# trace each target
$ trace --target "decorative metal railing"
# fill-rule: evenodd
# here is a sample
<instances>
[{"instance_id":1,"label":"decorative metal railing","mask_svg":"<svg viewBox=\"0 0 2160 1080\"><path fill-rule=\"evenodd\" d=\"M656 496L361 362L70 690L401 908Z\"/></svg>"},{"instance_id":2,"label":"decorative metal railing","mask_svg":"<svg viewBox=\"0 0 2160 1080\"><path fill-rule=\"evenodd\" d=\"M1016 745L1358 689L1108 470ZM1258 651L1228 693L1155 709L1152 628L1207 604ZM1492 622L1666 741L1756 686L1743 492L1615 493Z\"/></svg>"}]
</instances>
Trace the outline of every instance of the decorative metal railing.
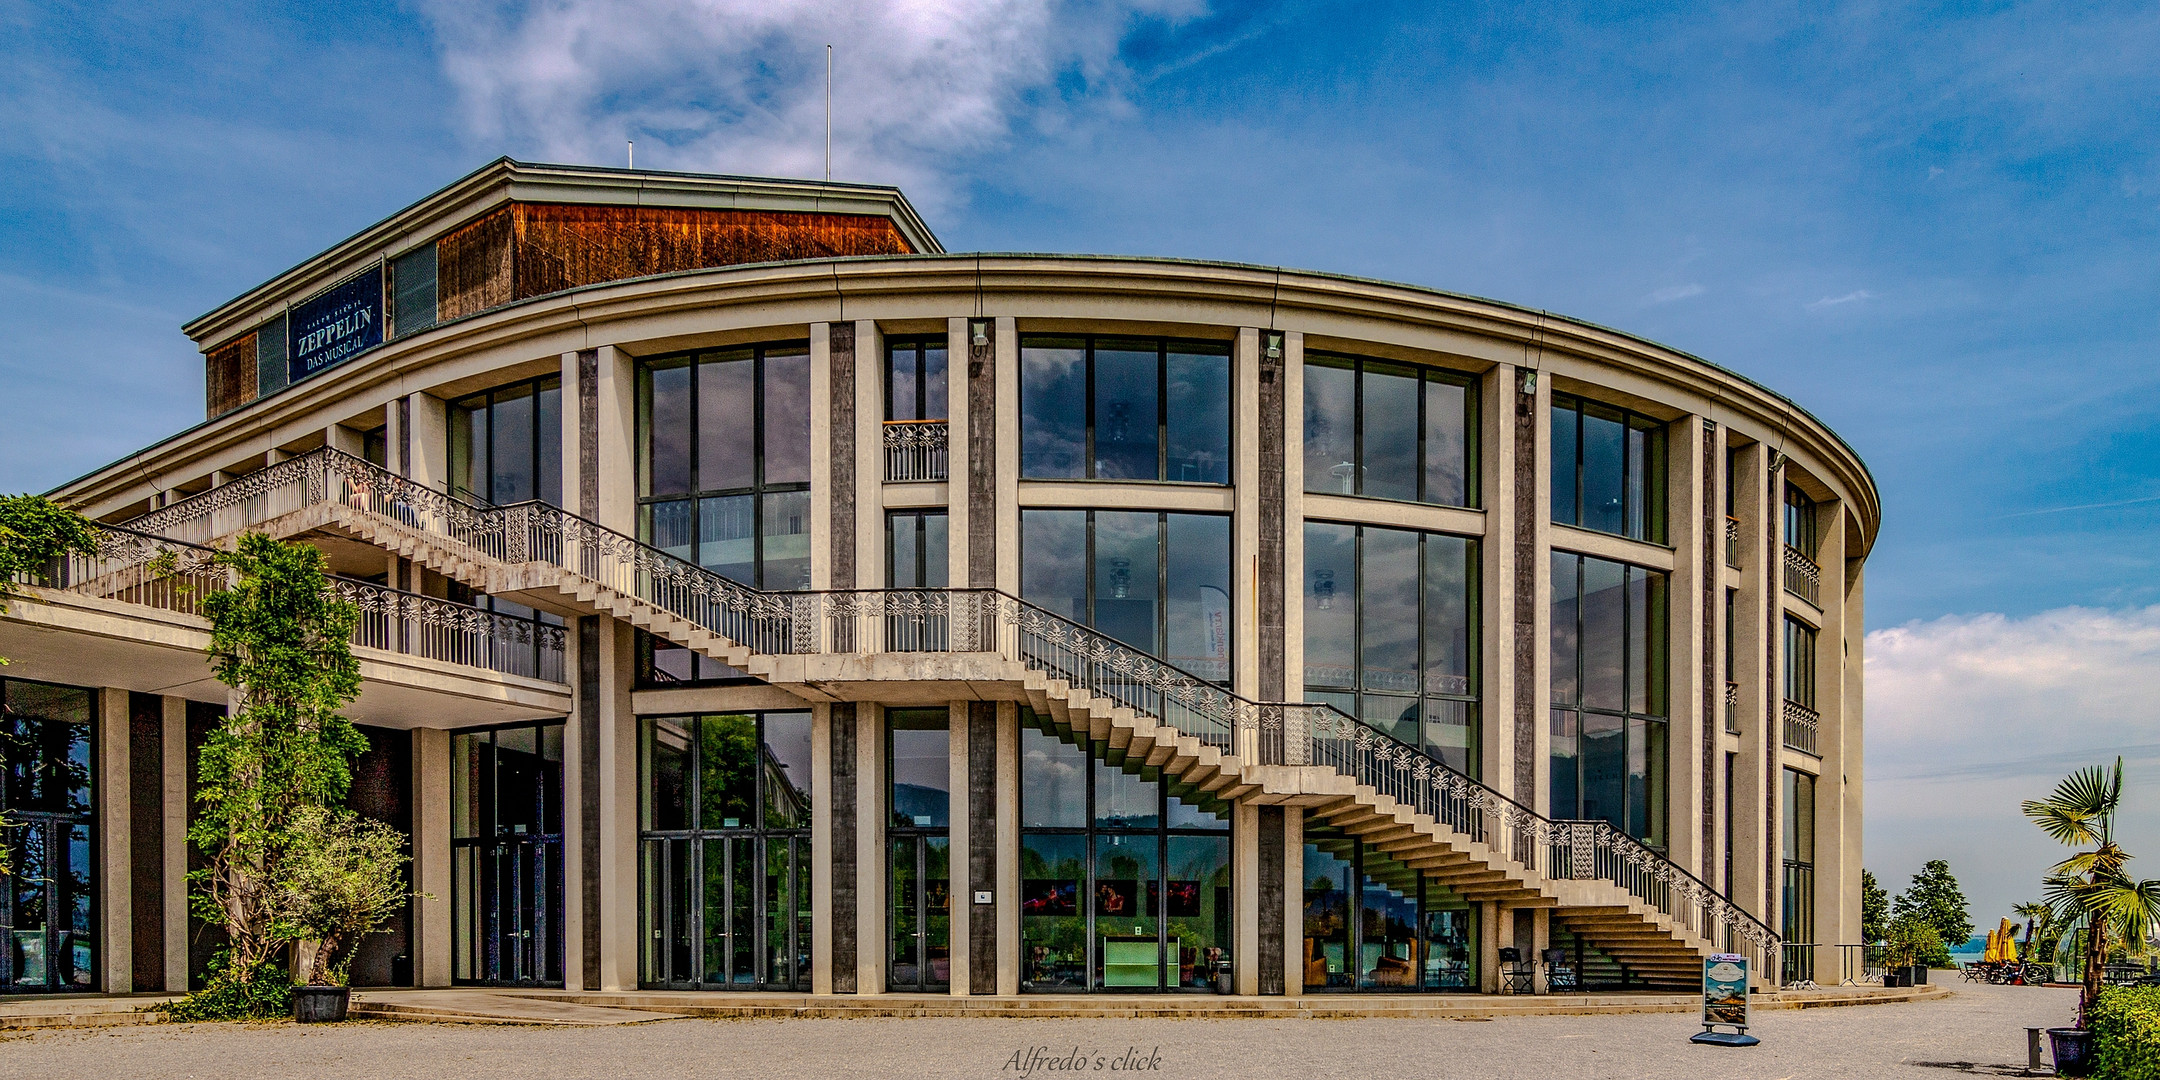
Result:
<instances>
[{"instance_id":1,"label":"decorative metal railing","mask_svg":"<svg viewBox=\"0 0 2160 1080\"><path fill-rule=\"evenodd\" d=\"M885 421L883 427L883 445L885 464L885 480L892 482L945 480L948 476L948 421L939 420Z\"/></svg>"},{"instance_id":2,"label":"decorative metal railing","mask_svg":"<svg viewBox=\"0 0 2160 1080\"><path fill-rule=\"evenodd\" d=\"M1783 740L1786 747L1817 755L1817 740L1819 725L1819 714L1813 709L1787 698L1783 703Z\"/></svg>"},{"instance_id":3,"label":"decorative metal railing","mask_svg":"<svg viewBox=\"0 0 2160 1080\"><path fill-rule=\"evenodd\" d=\"M1784 548L1783 584L1786 591L1800 597L1819 609L1820 569L1814 561L1798 549L1788 545Z\"/></svg>"},{"instance_id":4,"label":"decorative metal railing","mask_svg":"<svg viewBox=\"0 0 2160 1080\"><path fill-rule=\"evenodd\" d=\"M359 608L360 618L351 641L354 645L555 682L564 682L565 628L534 619L488 611L475 606L412 593L341 576L330 577L330 589ZM25 583L198 616L204 598L227 587L229 573L215 562L213 549L116 526L100 526L97 554L68 556L47 567L45 573L24 579Z\"/></svg>"},{"instance_id":5,"label":"decorative metal railing","mask_svg":"<svg viewBox=\"0 0 2160 1080\"><path fill-rule=\"evenodd\" d=\"M1739 715L1739 695L1740 683L1727 680L1724 691L1724 725L1727 732L1733 734L1740 734Z\"/></svg>"},{"instance_id":6,"label":"decorative metal railing","mask_svg":"<svg viewBox=\"0 0 2160 1080\"><path fill-rule=\"evenodd\" d=\"M1726 565L1736 569L1740 567L1740 543L1741 535L1740 524L1737 517L1727 515L1725 519L1724 537L1725 543L1725 552L1724 557Z\"/></svg>"},{"instance_id":7,"label":"decorative metal railing","mask_svg":"<svg viewBox=\"0 0 2160 1080\"><path fill-rule=\"evenodd\" d=\"M245 527L247 512L275 516L312 503L343 505L449 541L504 564L549 563L759 655L918 653L989 654L1174 728L1204 745L1263 764L1327 767L1432 817L1536 876L1611 882L1721 950L1751 953L1761 965L1776 953L1777 935L1684 869L1605 822L1552 821L1410 746L1327 705L1254 702L1158 658L1011 595L988 589L908 589L795 592L759 591L552 505L534 501L487 508L470 505L341 452L325 448L262 471L263 480L243 499L212 500L216 489L142 518L168 528Z\"/></svg>"}]
</instances>

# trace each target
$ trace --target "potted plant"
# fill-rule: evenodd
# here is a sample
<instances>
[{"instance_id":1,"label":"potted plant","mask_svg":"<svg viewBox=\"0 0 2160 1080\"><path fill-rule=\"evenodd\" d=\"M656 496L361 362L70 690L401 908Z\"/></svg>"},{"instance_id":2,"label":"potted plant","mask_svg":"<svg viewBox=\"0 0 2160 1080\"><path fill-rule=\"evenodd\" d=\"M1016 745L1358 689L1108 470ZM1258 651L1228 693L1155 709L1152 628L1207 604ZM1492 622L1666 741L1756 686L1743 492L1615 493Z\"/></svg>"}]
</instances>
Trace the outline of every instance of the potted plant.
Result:
<instances>
[{"instance_id":1,"label":"potted plant","mask_svg":"<svg viewBox=\"0 0 2160 1080\"><path fill-rule=\"evenodd\" d=\"M2043 896L2059 931L2058 952L2068 943L2081 948L2083 968L2076 1026L2048 1029L2058 1075L2085 1076L2093 1065L2090 1017L2099 997L2106 958L2112 949L2140 958L2148 952L2155 920L2160 920L2160 880L2133 880L2126 872L2132 857L2112 840L2112 823L2123 797L2122 761L2119 757L2111 770L2091 767L2067 776L2048 799L2023 802L2023 813L2052 838L2071 848L2083 848L2050 869Z\"/></svg>"},{"instance_id":2,"label":"potted plant","mask_svg":"<svg viewBox=\"0 0 2160 1080\"><path fill-rule=\"evenodd\" d=\"M302 1022L344 1021L349 1009L348 971L362 937L381 928L395 914L408 895L403 882L403 836L385 824L347 811L310 807L296 812L278 857L278 938L300 945L293 997L293 1019Z\"/></svg>"},{"instance_id":3,"label":"potted plant","mask_svg":"<svg viewBox=\"0 0 2160 1080\"><path fill-rule=\"evenodd\" d=\"M1887 929L1884 942L1885 960L1884 987L1906 987L1927 985L1928 959L1942 948L1938 931L1930 924L1911 912L1894 918Z\"/></svg>"}]
</instances>

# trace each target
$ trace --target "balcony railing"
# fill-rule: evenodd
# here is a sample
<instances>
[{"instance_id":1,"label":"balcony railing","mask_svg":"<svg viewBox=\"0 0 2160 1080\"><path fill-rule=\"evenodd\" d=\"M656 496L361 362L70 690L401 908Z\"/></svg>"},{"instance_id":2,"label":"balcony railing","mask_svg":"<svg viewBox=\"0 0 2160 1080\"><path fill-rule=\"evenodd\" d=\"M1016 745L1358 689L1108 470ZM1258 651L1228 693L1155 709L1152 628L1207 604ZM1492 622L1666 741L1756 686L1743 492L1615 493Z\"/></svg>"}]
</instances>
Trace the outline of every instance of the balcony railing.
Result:
<instances>
[{"instance_id":1,"label":"balcony railing","mask_svg":"<svg viewBox=\"0 0 2160 1080\"><path fill-rule=\"evenodd\" d=\"M1740 546L1741 532L1738 518L1731 516L1726 516L1724 529L1725 551L1724 557L1726 565L1736 569L1740 567Z\"/></svg>"},{"instance_id":2,"label":"balcony railing","mask_svg":"<svg viewBox=\"0 0 2160 1080\"><path fill-rule=\"evenodd\" d=\"M1605 822L1555 821L1453 769L1430 754L1326 705L1248 700L1203 677L1006 593L984 588L774 592L753 589L562 509L535 500L496 508L472 505L328 448L261 471L254 513L324 503L375 516L498 563L548 563L665 616L765 656L907 652L987 654L1174 728L1204 745L1263 764L1326 765L1481 842L1497 857L1549 878L1607 880L1719 948L1767 962L1777 953L1777 934L1679 865ZM173 528L206 529L206 517L235 515L236 504L196 497L147 516Z\"/></svg>"},{"instance_id":3,"label":"balcony railing","mask_svg":"<svg viewBox=\"0 0 2160 1080\"><path fill-rule=\"evenodd\" d=\"M1819 715L1815 710L1790 699L1783 701L1783 740L1786 747L1817 755Z\"/></svg>"},{"instance_id":4,"label":"balcony railing","mask_svg":"<svg viewBox=\"0 0 2160 1080\"><path fill-rule=\"evenodd\" d=\"M1727 732L1733 734L1740 734L1740 728L1738 716L1739 696L1739 682L1727 681L1724 688L1724 725Z\"/></svg>"},{"instance_id":5,"label":"balcony railing","mask_svg":"<svg viewBox=\"0 0 2160 1080\"><path fill-rule=\"evenodd\" d=\"M1783 583L1786 591L1819 608L1820 570L1815 562L1797 548L1787 545L1784 549Z\"/></svg>"},{"instance_id":6,"label":"balcony railing","mask_svg":"<svg viewBox=\"0 0 2160 1080\"><path fill-rule=\"evenodd\" d=\"M406 592L365 581L333 575L329 579L331 591L358 607L360 616L351 640L353 645L559 683L564 681L565 628L534 619L492 612L472 605ZM190 615L200 615L204 598L228 587L228 572L214 561L212 549L115 526L100 526L99 551L93 555L70 555L23 582Z\"/></svg>"},{"instance_id":7,"label":"balcony railing","mask_svg":"<svg viewBox=\"0 0 2160 1080\"><path fill-rule=\"evenodd\" d=\"M939 420L885 421L883 427L883 446L885 462L885 480L889 482L940 481L948 478L948 421Z\"/></svg>"}]
</instances>

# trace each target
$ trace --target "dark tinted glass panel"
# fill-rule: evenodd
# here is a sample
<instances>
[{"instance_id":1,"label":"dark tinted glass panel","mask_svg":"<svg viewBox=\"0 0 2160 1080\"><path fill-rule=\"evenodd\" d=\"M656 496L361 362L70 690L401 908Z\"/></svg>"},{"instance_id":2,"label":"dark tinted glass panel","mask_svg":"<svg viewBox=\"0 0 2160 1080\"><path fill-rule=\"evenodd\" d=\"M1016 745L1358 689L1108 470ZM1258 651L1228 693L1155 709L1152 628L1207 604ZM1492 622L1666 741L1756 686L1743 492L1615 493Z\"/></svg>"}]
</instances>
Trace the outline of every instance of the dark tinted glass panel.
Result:
<instances>
[{"instance_id":1,"label":"dark tinted glass panel","mask_svg":"<svg viewBox=\"0 0 2160 1080\"><path fill-rule=\"evenodd\" d=\"M1218 515L1167 514L1166 523L1165 581L1167 586L1165 621L1168 636L1166 658L1174 665L1207 679L1224 680L1230 677L1230 518Z\"/></svg>"},{"instance_id":2,"label":"dark tinted glass panel","mask_svg":"<svg viewBox=\"0 0 2160 1080\"><path fill-rule=\"evenodd\" d=\"M1550 670L1551 697L1555 706L1580 704L1579 609L1579 556L1556 552L1551 557L1551 597L1549 623L1551 653Z\"/></svg>"},{"instance_id":3,"label":"dark tinted glass panel","mask_svg":"<svg viewBox=\"0 0 2160 1080\"><path fill-rule=\"evenodd\" d=\"M892 825L904 827L947 827L950 822L950 714L944 709L908 709L889 712L891 748L890 770Z\"/></svg>"},{"instance_id":4,"label":"dark tinted glass panel","mask_svg":"<svg viewBox=\"0 0 2160 1080\"><path fill-rule=\"evenodd\" d=\"M1470 504L1472 470L1468 456L1469 438L1467 412L1468 388L1428 374L1424 384L1425 399L1423 499L1428 502L1461 506Z\"/></svg>"},{"instance_id":5,"label":"dark tinted glass panel","mask_svg":"<svg viewBox=\"0 0 2160 1080\"><path fill-rule=\"evenodd\" d=\"M1585 528L1612 533L1623 532L1625 434L1627 429L1619 413L1594 405L1585 405L1582 421L1581 481L1582 499L1580 524Z\"/></svg>"},{"instance_id":6,"label":"dark tinted glass panel","mask_svg":"<svg viewBox=\"0 0 2160 1080\"><path fill-rule=\"evenodd\" d=\"M927 513L922 516L923 573L921 583L925 588L944 588L948 586L949 566L948 535L948 519L945 513Z\"/></svg>"},{"instance_id":7,"label":"dark tinted glass panel","mask_svg":"<svg viewBox=\"0 0 2160 1080\"><path fill-rule=\"evenodd\" d=\"M1574 408L1561 404L1558 398L1551 410L1551 512L1553 521L1562 524L1578 524L1577 508L1579 493L1579 414Z\"/></svg>"},{"instance_id":8,"label":"dark tinted glass panel","mask_svg":"<svg viewBox=\"0 0 2160 1080\"><path fill-rule=\"evenodd\" d=\"M1036 728L1028 727L1020 732L1022 828L1053 827L1084 827L1088 822L1087 787L1091 765L1084 751Z\"/></svg>"},{"instance_id":9,"label":"dark tinted glass panel","mask_svg":"<svg viewBox=\"0 0 2160 1080\"><path fill-rule=\"evenodd\" d=\"M1415 500L1420 463L1418 448L1419 379L1415 369L1368 361L1364 364L1362 401L1363 443L1363 494L1381 499Z\"/></svg>"},{"instance_id":10,"label":"dark tinted glass panel","mask_svg":"<svg viewBox=\"0 0 2160 1080\"><path fill-rule=\"evenodd\" d=\"M1350 361L1315 356L1306 363L1304 375L1304 447L1305 491L1351 494L1356 492L1356 414L1355 371Z\"/></svg>"},{"instance_id":11,"label":"dark tinted glass panel","mask_svg":"<svg viewBox=\"0 0 2160 1080\"><path fill-rule=\"evenodd\" d=\"M888 518L888 581L892 588L918 588L924 586L922 562L920 518L915 515L894 515Z\"/></svg>"},{"instance_id":12,"label":"dark tinted glass panel","mask_svg":"<svg viewBox=\"0 0 2160 1080\"><path fill-rule=\"evenodd\" d=\"M686 360L648 367L644 374L646 430L645 495L670 495L691 492L691 368Z\"/></svg>"},{"instance_id":13,"label":"dark tinted glass panel","mask_svg":"<svg viewBox=\"0 0 2160 1080\"><path fill-rule=\"evenodd\" d=\"M1557 819L1575 819L1579 813L1579 713L1571 710L1556 710L1550 713L1550 795L1548 814Z\"/></svg>"},{"instance_id":14,"label":"dark tinted glass panel","mask_svg":"<svg viewBox=\"0 0 2160 1080\"><path fill-rule=\"evenodd\" d=\"M1424 540L1425 568L1425 693L1471 695L1476 631L1474 598L1476 572L1473 541L1453 536L1427 535Z\"/></svg>"},{"instance_id":15,"label":"dark tinted glass panel","mask_svg":"<svg viewBox=\"0 0 2160 1080\"><path fill-rule=\"evenodd\" d=\"M392 323L395 335L402 336L434 325L437 318L437 253L435 245L431 243L401 256L392 262Z\"/></svg>"},{"instance_id":16,"label":"dark tinted glass panel","mask_svg":"<svg viewBox=\"0 0 2160 1080\"><path fill-rule=\"evenodd\" d=\"M1046 339L1029 343L1022 348L1021 373L1021 402L1022 474L1029 477L1072 478L1086 475L1086 420L1087 390L1085 341L1074 339Z\"/></svg>"},{"instance_id":17,"label":"dark tinted glass panel","mask_svg":"<svg viewBox=\"0 0 2160 1080\"><path fill-rule=\"evenodd\" d=\"M810 584L810 540L808 526L810 511L810 494L806 491L770 493L763 495L763 569L761 587L770 590L806 590Z\"/></svg>"},{"instance_id":18,"label":"dark tinted glass panel","mask_svg":"<svg viewBox=\"0 0 2160 1080\"><path fill-rule=\"evenodd\" d=\"M561 459L562 436L561 391L559 381L551 380L540 385L535 398L535 418L534 440L536 451L534 497L559 507L563 501Z\"/></svg>"},{"instance_id":19,"label":"dark tinted glass panel","mask_svg":"<svg viewBox=\"0 0 2160 1080\"><path fill-rule=\"evenodd\" d=\"M769 484L806 483L810 480L810 392L809 359L807 351L767 351L764 360L764 482Z\"/></svg>"},{"instance_id":20,"label":"dark tinted glass panel","mask_svg":"<svg viewBox=\"0 0 2160 1080\"><path fill-rule=\"evenodd\" d=\"M1305 685L1349 688L1355 686L1357 597L1355 527L1309 522L1305 527L1304 649Z\"/></svg>"},{"instance_id":21,"label":"dark tinted glass panel","mask_svg":"<svg viewBox=\"0 0 2160 1080\"><path fill-rule=\"evenodd\" d=\"M1087 515L1085 511L1022 510L1022 598L1083 625L1088 624L1086 552Z\"/></svg>"},{"instance_id":22,"label":"dark tinted glass panel","mask_svg":"<svg viewBox=\"0 0 2160 1080\"><path fill-rule=\"evenodd\" d=\"M699 490L709 491L751 487L755 478L755 363L748 349L721 354L700 364L697 379L699 431L696 482Z\"/></svg>"},{"instance_id":23,"label":"dark tinted glass panel","mask_svg":"<svg viewBox=\"0 0 2160 1080\"><path fill-rule=\"evenodd\" d=\"M454 495L467 499L487 500L491 484L488 477L489 415L484 396L451 406L449 412L451 481Z\"/></svg>"},{"instance_id":24,"label":"dark tinted glass panel","mask_svg":"<svg viewBox=\"0 0 2160 1080\"><path fill-rule=\"evenodd\" d=\"M642 755L644 768L641 828L648 830L676 830L689 828L690 813L691 721L670 718L643 721L646 746Z\"/></svg>"},{"instance_id":25,"label":"dark tinted glass panel","mask_svg":"<svg viewBox=\"0 0 2160 1080\"><path fill-rule=\"evenodd\" d=\"M1159 654L1156 629L1159 562L1158 514L1145 512L1097 511L1094 516L1094 600L1093 625L1099 631L1151 654Z\"/></svg>"},{"instance_id":26,"label":"dark tinted glass panel","mask_svg":"<svg viewBox=\"0 0 2160 1080\"><path fill-rule=\"evenodd\" d=\"M1156 828L1161 822L1162 788L1153 769L1131 772L1098 761L1094 763L1095 782L1094 825L1099 828Z\"/></svg>"},{"instance_id":27,"label":"dark tinted glass panel","mask_svg":"<svg viewBox=\"0 0 2160 1080\"><path fill-rule=\"evenodd\" d=\"M811 716L804 712L767 713L763 719L763 755L761 764L764 819L765 828L808 828L811 824Z\"/></svg>"},{"instance_id":28,"label":"dark tinted glass panel","mask_svg":"<svg viewBox=\"0 0 2160 1080\"><path fill-rule=\"evenodd\" d=\"M1158 392L1158 352L1152 344L1124 343L1105 341L1097 343L1094 359L1094 437L1095 477L1111 479L1156 479L1158 475L1160 404Z\"/></svg>"},{"instance_id":29,"label":"dark tinted glass panel","mask_svg":"<svg viewBox=\"0 0 2160 1080\"><path fill-rule=\"evenodd\" d=\"M926 346L923 350L922 361L923 373L921 379L923 400L922 419L940 419L948 416L948 353L944 344Z\"/></svg>"},{"instance_id":30,"label":"dark tinted glass panel","mask_svg":"<svg viewBox=\"0 0 2160 1080\"><path fill-rule=\"evenodd\" d=\"M1585 712L1579 715L1582 732L1580 745L1582 802L1580 816L1585 819L1608 821L1617 828L1627 828L1625 813L1626 763L1624 731L1625 721L1619 716Z\"/></svg>"},{"instance_id":31,"label":"dark tinted glass panel","mask_svg":"<svg viewBox=\"0 0 2160 1080\"><path fill-rule=\"evenodd\" d=\"M741 495L698 499L697 535L699 539L697 561L702 566L733 580L756 587L758 583L755 555L755 496ZM655 546L667 547L655 541Z\"/></svg>"},{"instance_id":32,"label":"dark tinted glass panel","mask_svg":"<svg viewBox=\"0 0 2160 1080\"><path fill-rule=\"evenodd\" d=\"M1418 691L1419 617L1419 537L1412 531L1364 528L1360 584L1360 654L1363 689L1414 695Z\"/></svg>"},{"instance_id":33,"label":"dark tinted glass panel","mask_svg":"<svg viewBox=\"0 0 2160 1080\"><path fill-rule=\"evenodd\" d=\"M1619 710L1625 706L1625 666L1626 624L1624 566L1604 560L1583 558L1581 607L1582 703L1589 708Z\"/></svg>"},{"instance_id":34,"label":"dark tinted glass panel","mask_svg":"<svg viewBox=\"0 0 2160 1080\"><path fill-rule=\"evenodd\" d=\"M1230 398L1229 364L1227 355L1181 352L1173 344L1166 359L1166 419L1168 439L1166 481L1229 484Z\"/></svg>"},{"instance_id":35,"label":"dark tinted glass panel","mask_svg":"<svg viewBox=\"0 0 2160 1080\"><path fill-rule=\"evenodd\" d=\"M496 392L493 399L491 483L484 496L501 505L535 498L535 410L532 387L525 385Z\"/></svg>"},{"instance_id":36,"label":"dark tinted glass panel","mask_svg":"<svg viewBox=\"0 0 2160 1080\"><path fill-rule=\"evenodd\" d=\"M641 530L653 546L679 558L695 561L694 543L695 529L693 502L689 500L677 500L663 503L649 504L641 508Z\"/></svg>"}]
</instances>

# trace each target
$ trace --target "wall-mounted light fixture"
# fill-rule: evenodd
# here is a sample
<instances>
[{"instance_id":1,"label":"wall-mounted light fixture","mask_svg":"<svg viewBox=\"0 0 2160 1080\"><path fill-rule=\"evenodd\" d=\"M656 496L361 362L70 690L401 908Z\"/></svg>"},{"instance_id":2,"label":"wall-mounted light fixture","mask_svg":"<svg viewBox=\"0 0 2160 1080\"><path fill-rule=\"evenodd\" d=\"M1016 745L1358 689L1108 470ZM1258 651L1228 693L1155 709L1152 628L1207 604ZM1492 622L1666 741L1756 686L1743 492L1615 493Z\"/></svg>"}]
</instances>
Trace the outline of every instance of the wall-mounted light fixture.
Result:
<instances>
[{"instance_id":1,"label":"wall-mounted light fixture","mask_svg":"<svg viewBox=\"0 0 2160 1080\"><path fill-rule=\"evenodd\" d=\"M989 345L988 326L988 320L970 320L970 339L972 346L981 347Z\"/></svg>"},{"instance_id":2,"label":"wall-mounted light fixture","mask_svg":"<svg viewBox=\"0 0 2160 1080\"><path fill-rule=\"evenodd\" d=\"M1533 369L1523 369L1521 373L1519 389L1521 393L1527 395L1536 395L1538 387L1538 372Z\"/></svg>"},{"instance_id":3,"label":"wall-mounted light fixture","mask_svg":"<svg viewBox=\"0 0 2160 1080\"><path fill-rule=\"evenodd\" d=\"M1276 332L1271 332L1266 335L1265 355L1269 359L1281 359L1283 355L1283 334Z\"/></svg>"}]
</instances>

